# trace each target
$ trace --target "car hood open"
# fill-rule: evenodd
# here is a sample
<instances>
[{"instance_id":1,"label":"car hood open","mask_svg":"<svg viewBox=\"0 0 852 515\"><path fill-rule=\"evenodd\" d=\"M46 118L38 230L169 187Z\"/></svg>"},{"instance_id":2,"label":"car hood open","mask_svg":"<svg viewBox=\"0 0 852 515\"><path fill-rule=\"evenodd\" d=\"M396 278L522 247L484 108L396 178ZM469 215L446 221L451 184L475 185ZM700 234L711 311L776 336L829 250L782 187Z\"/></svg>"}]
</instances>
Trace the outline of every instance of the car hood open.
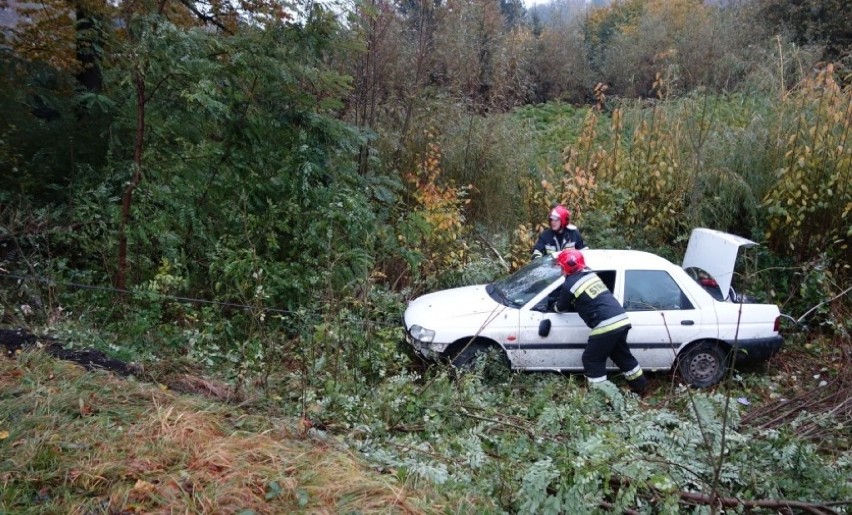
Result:
<instances>
[{"instance_id":1,"label":"car hood open","mask_svg":"<svg viewBox=\"0 0 852 515\"><path fill-rule=\"evenodd\" d=\"M705 228L697 228L692 231L681 268L698 267L709 273L716 281L725 297L728 297L738 254L741 247L749 248L759 244L742 237L719 231Z\"/></svg>"}]
</instances>

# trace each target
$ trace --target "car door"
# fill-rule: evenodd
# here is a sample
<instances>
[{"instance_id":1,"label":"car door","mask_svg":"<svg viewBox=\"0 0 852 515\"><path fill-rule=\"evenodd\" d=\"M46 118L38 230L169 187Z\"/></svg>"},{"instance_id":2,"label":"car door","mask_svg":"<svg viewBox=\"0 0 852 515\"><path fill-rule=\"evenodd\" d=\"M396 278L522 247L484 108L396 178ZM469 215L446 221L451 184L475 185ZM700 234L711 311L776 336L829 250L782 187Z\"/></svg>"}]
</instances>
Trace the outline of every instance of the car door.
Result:
<instances>
[{"instance_id":1,"label":"car door","mask_svg":"<svg viewBox=\"0 0 852 515\"><path fill-rule=\"evenodd\" d=\"M588 341L590 329L576 312L556 313L552 307L560 293L563 282L561 278L520 310L520 331L521 339L517 356L525 368L535 369L584 370L581 357ZM615 271L598 271L598 275L611 291L615 282ZM541 323L545 320L549 321L549 330L545 334L541 329Z\"/></svg>"},{"instance_id":2,"label":"car door","mask_svg":"<svg viewBox=\"0 0 852 515\"><path fill-rule=\"evenodd\" d=\"M705 325L703 318L707 316L685 289L681 288L675 279L667 270L625 270L624 278L623 305L628 313L632 327L628 335L628 343L632 352L644 369L669 369L675 360L677 348L683 343L693 340Z\"/></svg>"}]
</instances>

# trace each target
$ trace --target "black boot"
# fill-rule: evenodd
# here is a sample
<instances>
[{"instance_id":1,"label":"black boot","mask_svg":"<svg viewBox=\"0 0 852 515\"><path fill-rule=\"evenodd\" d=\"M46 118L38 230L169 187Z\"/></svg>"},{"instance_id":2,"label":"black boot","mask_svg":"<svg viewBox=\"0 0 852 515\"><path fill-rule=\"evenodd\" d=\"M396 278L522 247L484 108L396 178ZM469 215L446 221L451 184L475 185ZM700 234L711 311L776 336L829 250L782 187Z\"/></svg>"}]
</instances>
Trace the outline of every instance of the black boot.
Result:
<instances>
[{"instance_id":1,"label":"black boot","mask_svg":"<svg viewBox=\"0 0 852 515\"><path fill-rule=\"evenodd\" d=\"M631 391L641 397L644 397L648 392L648 380L644 375L640 375L640 376L628 381L628 384Z\"/></svg>"}]
</instances>

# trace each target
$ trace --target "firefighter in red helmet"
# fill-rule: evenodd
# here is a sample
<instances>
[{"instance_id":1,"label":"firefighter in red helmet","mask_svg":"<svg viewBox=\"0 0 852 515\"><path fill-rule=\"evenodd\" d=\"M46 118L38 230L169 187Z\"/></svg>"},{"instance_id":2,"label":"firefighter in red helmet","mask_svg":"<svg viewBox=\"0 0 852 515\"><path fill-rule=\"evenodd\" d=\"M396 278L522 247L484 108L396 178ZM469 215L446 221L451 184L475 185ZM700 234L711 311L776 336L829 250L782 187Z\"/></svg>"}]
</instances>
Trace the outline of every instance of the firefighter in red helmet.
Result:
<instances>
[{"instance_id":1,"label":"firefighter in red helmet","mask_svg":"<svg viewBox=\"0 0 852 515\"><path fill-rule=\"evenodd\" d=\"M557 257L557 262L561 266L565 279L555 307L557 312L576 311L584 322L591 328L587 345L582 356L582 360L586 377L592 386L607 380L606 361L609 357L623 373L631 390L641 396L647 392L648 382L627 344L627 336L631 326L626 311L597 275L586 267L583 253L574 249L568 249L561 252Z\"/></svg>"},{"instance_id":2,"label":"firefighter in red helmet","mask_svg":"<svg viewBox=\"0 0 852 515\"><path fill-rule=\"evenodd\" d=\"M587 248L579 231L576 226L570 223L571 214L569 210L560 204L556 204L552 209L549 215L549 221L550 227L541 233L533 249L532 255L532 259L534 259L570 248L581 249Z\"/></svg>"}]
</instances>

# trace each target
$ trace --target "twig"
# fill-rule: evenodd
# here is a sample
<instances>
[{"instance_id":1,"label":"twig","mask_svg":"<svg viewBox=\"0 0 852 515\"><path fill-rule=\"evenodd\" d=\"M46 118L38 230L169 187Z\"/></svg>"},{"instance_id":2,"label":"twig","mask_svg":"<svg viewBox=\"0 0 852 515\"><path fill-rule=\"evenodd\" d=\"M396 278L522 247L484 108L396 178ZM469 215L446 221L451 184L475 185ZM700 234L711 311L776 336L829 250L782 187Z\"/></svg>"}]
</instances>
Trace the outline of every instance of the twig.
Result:
<instances>
[{"instance_id":1,"label":"twig","mask_svg":"<svg viewBox=\"0 0 852 515\"><path fill-rule=\"evenodd\" d=\"M702 494L694 492L681 492L680 497L684 500L712 506L734 507L741 506L749 508L797 508L809 513L822 514L835 514L839 513L832 509L826 504L819 504L800 501L781 499L775 500L771 499L759 500L747 500L731 497L712 496L707 494Z\"/></svg>"},{"instance_id":2,"label":"twig","mask_svg":"<svg viewBox=\"0 0 852 515\"><path fill-rule=\"evenodd\" d=\"M822 306L833 301L851 291L852 291L852 287L847 288L847 289L833 297L818 304L811 308L807 311L801 316L797 319L797 323L801 323L803 319L807 316L812 312Z\"/></svg>"},{"instance_id":3,"label":"twig","mask_svg":"<svg viewBox=\"0 0 852 515\"><path fill-rule=\"evenodd\" d=\"M531 429L527 428L511 423L480 416L470 413L463 407L462 407L460 412L464 415L475 419L493 423L506 426L519 430L525 433L532 438L535 438L535 433Z\"/></svg>"},{"instance_id":4,"label":"twig","mask_svg":"<svg viewBox=\"0 0 852 515\"><path fill-rule=\"evenodd\" d=\"M501 255L493 245L482 236L476 233L476 237L483 243L491 249L498 258L506 271L510 271L510 267L505 261Z\"/></svg>"},{"instance_id":5,"label":"twig","mask_svg":"<svg viewBox=\"0 0 852 515\"><path fill-rule=\"evenodd\" d=\"M617 509L615 505L609 502L605 501L600 501L599 506L606 509L610 511L614 511ZM627 508L622 508L622 512L629 515L640 515L641 512L631 509Z\"/></svg>"}]
</instances>

